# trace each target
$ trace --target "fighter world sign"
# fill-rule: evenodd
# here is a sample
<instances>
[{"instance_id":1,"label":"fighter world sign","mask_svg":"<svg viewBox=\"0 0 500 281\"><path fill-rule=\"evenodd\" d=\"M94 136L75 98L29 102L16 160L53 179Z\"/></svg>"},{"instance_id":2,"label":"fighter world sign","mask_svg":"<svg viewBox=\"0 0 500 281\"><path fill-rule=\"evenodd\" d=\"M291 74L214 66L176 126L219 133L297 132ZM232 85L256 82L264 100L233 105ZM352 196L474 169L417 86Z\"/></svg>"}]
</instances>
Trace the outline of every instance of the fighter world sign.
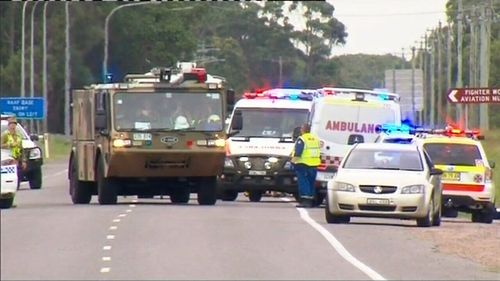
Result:
<instances>
[{"instance_id":1,"label":"fighter world sign","mask_svg":"<svg viewBox=\"0 0 500 281\"><path fill-rule=\"evenodd\" d=\"M448 100L452 103L470 103L474 104L487 103L500 103L500 88L456 88L450 90L448 94Z\"/></svg>"}]
</instances>

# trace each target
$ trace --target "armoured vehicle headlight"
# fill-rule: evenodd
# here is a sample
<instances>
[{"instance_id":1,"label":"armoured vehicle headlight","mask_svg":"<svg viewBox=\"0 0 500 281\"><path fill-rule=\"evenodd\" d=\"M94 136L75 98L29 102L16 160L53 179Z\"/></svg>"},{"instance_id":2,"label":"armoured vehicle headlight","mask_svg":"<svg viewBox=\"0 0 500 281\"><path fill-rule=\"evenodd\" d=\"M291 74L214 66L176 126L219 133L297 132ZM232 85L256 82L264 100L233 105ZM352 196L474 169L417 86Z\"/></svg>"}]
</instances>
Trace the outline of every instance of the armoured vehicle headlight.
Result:
<instances>
[{"instance_id":1,"label":"armoured vehicle headlight","mask_svg":"<svg viewBox=\"0 0 500 281\"><path fill-rule=\"evenodd\" d=\"M252 167L252 163L248 161L244 163L244 167L247 169L251 169Z\"/></svg>"},{"instance_id":2,"label":"armoured vehicle headlight","mask_svg":"<svg viewBox=\"0 0 500 281\"><path fill-rule=\"evenodd\" d=\"M216 140L215 141L215 145L218 147L225 147L226 143L225 139L218 139Z\"/></svg>"},{"instance_id":3,"label":"armoured vehicle headlight","mask_svg":"<svg viewBox=\"0 0 500 281\"><path fill-rule=\"evenodd\" d=\"M119 148L120 147L125 147L133 145L130 139L115 139L113 142L113 147Z\"/></svg>"},{"instance_id":4,"label":"armoured vehicle headlight","mask_svg":"<svg viewBox=\"0 0 500 281\"><path fill-rule=\"evenodd\" d=\"M225 159L224 166L225 167L234 168L234 164L232 160L231 159L226 157Z\"/></svg>"},{"instance_id":5,"label":"armoured vehicle headlight","mask_svg":"<svg viewBox=\"0 0 500 281\"><path fill-rule=\"evenodd\" d=\"M250 159L247 157L241 157L240 156L239 161L244 162L248 161Z\"/></svg>"},{"instance_id":6,"label":"armoured vehicle headlight","mask_svg":"<svg viewBox=\"0 0 500 281\"><path fill-rule=\"evenodd\" d=\"M270 163L274 163L278 162L279 159L276 157L269 157L268 160Z\"/></svg>"},{"instance_id":7,"label":"armoured vehicle headlight","mask_svg":"<svg viewBox=\"0 0 500 281\"><path fill-rule=\"evenodd\" d=\"M37 159L41 158L41 152L40 148L36 147L37 148L32 148L29 153L29 159Z\"/></svg>"},{"instance_id":8,"label":"armoured vehicle headlight","mask_svg":"<svg viewBox=\"0 0 500 281\"><path fill-rule=\"evenodd\" d=\"M407 186L403 187L401 193L404 194L419 194L424 193L425 187L424 185L409 185L411 186Z\"/></svg>"}]
</instances>

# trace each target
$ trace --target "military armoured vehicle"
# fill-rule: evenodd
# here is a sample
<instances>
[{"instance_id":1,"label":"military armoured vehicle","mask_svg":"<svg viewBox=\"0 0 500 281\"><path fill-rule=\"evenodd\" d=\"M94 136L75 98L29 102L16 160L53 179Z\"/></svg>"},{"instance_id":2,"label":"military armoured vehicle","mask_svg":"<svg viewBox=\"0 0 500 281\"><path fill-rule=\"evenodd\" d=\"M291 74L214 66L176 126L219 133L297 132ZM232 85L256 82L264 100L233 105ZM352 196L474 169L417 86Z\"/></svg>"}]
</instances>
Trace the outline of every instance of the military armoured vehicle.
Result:
<instances>
[{"instance_id":1,"label":"military armoured vehicle","mask_svg":"<svg viewBox=\"0 0 500 281\"><path fill-rule=\"evenodd\" d=\"M228 115L227 108L234 103L234 91L227 89L224 77L207 74L205 68L197 68L194 63L178 63L176 68L156 68L145 74L127 74L124 82L116 83L95 84L72 92L72 129L73 141L69 164L70 195L74 204L88 204L91 200L92 195L97 195L99 204L116 204L118 195L137 195L141 198L159 195L168 195L173 203L188 203L191 193L197 193L197 200L200 205L213 205L216 201L216 180L224 166L226 136L223 122Z\"/></svg>"}]
</instances>

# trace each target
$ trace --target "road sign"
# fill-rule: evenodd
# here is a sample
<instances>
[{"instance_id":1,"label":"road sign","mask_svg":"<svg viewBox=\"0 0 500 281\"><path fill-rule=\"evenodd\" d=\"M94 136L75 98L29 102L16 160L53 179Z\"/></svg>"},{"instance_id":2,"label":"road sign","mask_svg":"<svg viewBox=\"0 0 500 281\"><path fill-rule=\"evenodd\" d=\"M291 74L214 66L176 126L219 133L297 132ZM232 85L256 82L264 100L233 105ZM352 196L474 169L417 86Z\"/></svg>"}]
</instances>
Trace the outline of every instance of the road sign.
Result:
<instances>
[{"instance_id":1,"label":"road sign","mask_svg":"<svg viewBox=\"0 0 500 281\"><path fill-rule=\"evenodd\" d=\"M13 114L19 119L44 119L44 98L30 98L8 97L2 97L0 100L0 110L2 114Z\"/></svg>"},{"instance_id":2,"label":"road sign","mask_svg":"<svg viewBox=\"0 0 500 281\"><path fill-rule=\"evenodd\" d=\"M500 103L500 88L457 88L451 89L448 93L448 98L449 102L454 103L466 103L470 104L491 103Z\"/></svg>"}]
</instances>

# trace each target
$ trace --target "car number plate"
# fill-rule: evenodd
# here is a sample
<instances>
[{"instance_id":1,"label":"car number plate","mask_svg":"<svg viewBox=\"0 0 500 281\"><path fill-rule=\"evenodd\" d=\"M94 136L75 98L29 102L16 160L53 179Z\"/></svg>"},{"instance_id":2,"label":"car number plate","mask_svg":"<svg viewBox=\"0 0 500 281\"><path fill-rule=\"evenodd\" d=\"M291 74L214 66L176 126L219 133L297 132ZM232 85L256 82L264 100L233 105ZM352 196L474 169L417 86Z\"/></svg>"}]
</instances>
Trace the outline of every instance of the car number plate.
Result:
<instances>
[{"instance_id":1,"label":"car number plate","mask_svg":"<svg viewBox=\"0 0 500 281\"><path fill-rule=\"evenodd\" d=\"M389 199L367 199L367 204L380 205L389 205Z\"/></svg>"},{"instance_id":2,"label":"car number plate","mask_svg":"<svg viewBox=\"0 0 500 281\"><path fill-rule=\"evenodd\" d=\"M133 139L135 140L144 141L148 141L152 139L152 138L151 134L147 133L134 133L133 135Z\"/></svg>"},{"instance_id":3,"label":"car number plate","mask_svg":"<svg viewBox=\"0 0 500 281\"><path fill-rule=\"evenodd\" d=\"M451 181L460 181L461 178L460 173L456 172L444 172L442 175L442 180Z\"/></svg>"},{"instance_id":4,"label":"car number plate","mask_svg":"<svg viewBox=\"0 0 500 281\"><path fill-rule=\"evenodd\" d=\"M327 181L333 179L335 175L334 173L328 173L318 172L317 175L316 180L321 181Z\"/></svg>"},{"instance_id":5,"label":"car number plate","mask_svg":"<svg viewBox=\"0 0 500 281\"><path fill-rule=\"evenodd\" d=\"M249 175L266 175L266 171L260 171L254 170L250 170L249 173Z\"/></svg>"}]
</instances>

